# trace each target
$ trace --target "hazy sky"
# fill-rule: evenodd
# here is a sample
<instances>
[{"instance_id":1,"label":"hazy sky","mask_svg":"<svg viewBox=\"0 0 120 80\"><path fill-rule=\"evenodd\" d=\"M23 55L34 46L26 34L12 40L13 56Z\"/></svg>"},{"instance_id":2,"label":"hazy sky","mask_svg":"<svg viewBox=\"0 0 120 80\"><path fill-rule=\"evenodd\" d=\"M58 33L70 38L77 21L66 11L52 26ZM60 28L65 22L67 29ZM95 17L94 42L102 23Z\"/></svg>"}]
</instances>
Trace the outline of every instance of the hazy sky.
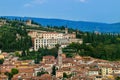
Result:
<instances>
[{"instance_id":1,"label":"hazy sky","mask_svg":"<svg viewBox=\"0 0 120 80\"><path fill-rule=\"evenodd\" d=\"M0 16L23 16L32 17L49 18L53 18L66 19L70 20L85 21L89 21L104 22L111 23L116 22L120 22L120 0L0 0Z\"/></svg>"}]
</instances>

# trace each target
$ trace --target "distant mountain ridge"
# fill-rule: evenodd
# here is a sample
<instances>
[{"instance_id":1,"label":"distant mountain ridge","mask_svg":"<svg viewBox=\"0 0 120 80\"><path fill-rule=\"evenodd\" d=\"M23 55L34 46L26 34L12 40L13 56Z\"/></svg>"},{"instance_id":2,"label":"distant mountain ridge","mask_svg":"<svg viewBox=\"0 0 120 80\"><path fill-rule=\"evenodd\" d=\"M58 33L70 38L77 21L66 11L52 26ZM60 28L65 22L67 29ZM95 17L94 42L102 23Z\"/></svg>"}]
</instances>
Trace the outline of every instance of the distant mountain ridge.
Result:
<instances>
[{"instance_id":1,"label":"distant mountain ridge","mask_svg":"<svg viewBox=\"0 0 120 80\"><path fill-rule=\"evenodd\" d=\"M50 25L51 26L68 26L69 28L78 29L82 31L86 31L91 32L95 31L104 32L116 33L120 33L120 23L115 23L111 24L105 23L92 22L82 21L75 21L60 19L54 19L40 18L28 17L24 17L10 16L2 16L0 17L5 17L9 19L19 19L26 20L30 19L33 20L33 21L43 25L44 26Z\"/></svg>"}]
</instances>

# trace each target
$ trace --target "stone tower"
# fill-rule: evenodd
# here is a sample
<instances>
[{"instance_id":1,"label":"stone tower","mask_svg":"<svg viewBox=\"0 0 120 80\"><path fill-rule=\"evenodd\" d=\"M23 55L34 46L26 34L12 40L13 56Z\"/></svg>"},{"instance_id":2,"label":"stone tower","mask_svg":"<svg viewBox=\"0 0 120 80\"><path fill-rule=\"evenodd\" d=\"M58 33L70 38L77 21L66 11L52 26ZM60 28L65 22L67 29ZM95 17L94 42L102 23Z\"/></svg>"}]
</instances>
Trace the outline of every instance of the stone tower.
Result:
<instances>
[{"instance_id":1,"label":"stone tower","mask_svg":"<svg viewBox=\"0 0 120 80\"><path fill-rule=\"evenodd\" d=\"M29 20L26 21L26 25L27 25L31 26L32 22L33 21L29 19Z\"/></svg>"},{"instance_id":2,"label":"stone tower","mask_svg":"<svg viewBox=\"0 0 120 80\"><path fill-rule=\"evenodd\" d=\"M68 28L66 26L65 30L65 34L68 34Z\"/></svg>"},{"instance_id":3,"label":"stone tower","mask_svg":"<svg viewBox=\"0 0 120 80\"><path fill-rule=\"evenodd\" d=\"M59 69L62 65L62 49L63 48L59 47L58 54L58 63Z\"/></svg>"}]
</instances>

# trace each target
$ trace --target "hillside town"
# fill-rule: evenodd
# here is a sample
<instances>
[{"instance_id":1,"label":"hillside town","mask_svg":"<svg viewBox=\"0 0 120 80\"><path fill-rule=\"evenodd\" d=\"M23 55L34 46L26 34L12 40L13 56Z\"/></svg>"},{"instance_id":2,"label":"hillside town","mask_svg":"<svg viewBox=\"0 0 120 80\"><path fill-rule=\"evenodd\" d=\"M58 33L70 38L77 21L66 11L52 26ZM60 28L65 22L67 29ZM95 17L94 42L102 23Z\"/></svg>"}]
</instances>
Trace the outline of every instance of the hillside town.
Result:
<instances>
[{"instance_id":1,"label":"hillside town","mask_svg":"<svg viewBox=\"0 0 120 80\"><path fill-rule=\"evenodd\" d=\"M19 60L19 57L14 56L12 55L16 53L14 52L9 52L11 53L5 52L4 53L1 49L0 52L0 57L1 61L3 58L4 60L3 64L0 64L0 80L10 80L9 77L12 80L115 80L116 77L120 76L120 62L118 61L110 61L99 59L93 58L89 56L81 56L77 54L74 57L70 58L66 57L66 54L63 53L62 48L64 48L70 44L72 43L76 43L83 44L83 39L80 39L76 38L76 34L75 32L71 33L69 33L68 28L65 28L64 33L54 32L50 32L38 30L28 30L28 35L31 37L32 41L32 48L29 49L29 51L38 51L40 47L50 49L55 47L58 43L60 45L58 49L57 55L58 55L57 57L49 55L43 56L41 61L39 61L39 64L35 64L35 61L33 60ZM26 22L26 25L33 26L37 26L35 25L36 24L32 25L30 20ZM2 25L7 24L3 21L1 21L0 23L1 27ZM15 74L11 76L10 73L14 72L13 73ZM14 70L18 71L17 74ZM19 54L21 54L21 51L19 51ZM18 37L20 36L18 35L17 35Z\"/></svg>"},{"instance_id":2,"label":"hillside town","mask_svg":"<svg viewBox=\"0 0 120 80\"><path fill-rule=\"evenodd\" d=\"M0 0L0 80L120 80L120 9L119 11L120 4L120 0Z\"/></svg>"},{"instance_id":3,"label":"hillside town","mask_svg":"<svg viewBox=\"0 0 120 80\"><path fill-rule=\"evenodd\" d=\"M82 57L77 55L73 58L66 58L66 55L62 53L62 49L60 46L58 53L58 57L56 58L53 56L44 56L41 61L40 64L34 64L34 61L32 60L19 61L18 58L19 57L14 57L8 54L9 53L2 52L0 55L0 59L3 58L5 60L3 64L1 65L0 66L0 80L8 80L8 76L5 75L6 72L11 72L12 69L18 69L19 73L13 76L12 80L115 80L115 77L120 75L120 62L112 62L104 60L97 59L90 57ZM37 74L41 72L47 72L45 73L40 76ZM55 73L53 75L54 70L55 70ZM55 69L53 69L54 68L55 66Z\"/></svg>"}]
</instances>

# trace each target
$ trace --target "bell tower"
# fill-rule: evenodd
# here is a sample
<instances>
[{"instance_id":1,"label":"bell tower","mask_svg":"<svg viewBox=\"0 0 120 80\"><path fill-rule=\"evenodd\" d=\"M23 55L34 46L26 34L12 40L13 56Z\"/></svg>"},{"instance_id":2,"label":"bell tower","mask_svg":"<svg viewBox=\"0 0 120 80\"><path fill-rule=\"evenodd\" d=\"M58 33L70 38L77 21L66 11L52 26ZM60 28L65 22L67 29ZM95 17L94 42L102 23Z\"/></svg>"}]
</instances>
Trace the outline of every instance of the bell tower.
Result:
<instances>
[{"instance_id":1,"label":"bell tower","mask_svg":"<svg viewBox=\"0 0 120 80\"><path fill-rule=\"evenodd\" d=\"M62 49L63 48L59 47L58 54L58 63L59 69L62 65L62 55L63 51L62 53Z\"/></svg>"}]
</instances>

